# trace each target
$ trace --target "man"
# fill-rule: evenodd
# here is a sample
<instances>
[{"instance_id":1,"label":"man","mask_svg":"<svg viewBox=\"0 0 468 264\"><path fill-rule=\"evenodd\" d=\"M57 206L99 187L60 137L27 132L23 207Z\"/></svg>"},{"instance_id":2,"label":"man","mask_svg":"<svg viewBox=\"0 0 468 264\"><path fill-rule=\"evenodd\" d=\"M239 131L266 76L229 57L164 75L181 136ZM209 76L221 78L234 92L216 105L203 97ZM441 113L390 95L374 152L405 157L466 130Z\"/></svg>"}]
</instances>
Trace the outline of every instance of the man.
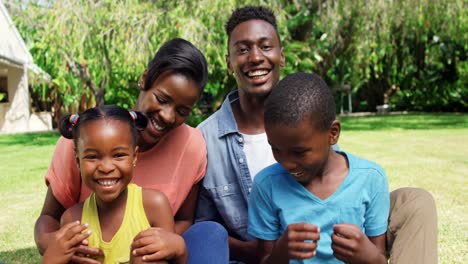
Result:
<instances>
[{"instance_id":1,"label":"man","mask_svg":"<svg viewBox=\"0 0 468 264\"><path fill-rule=\"evenodd\" d=\"M227 96L220 109L199 125L207 144L208 162L207 171L201 187L197 212L196 221L212 220L223 224L229 232L230 260L248 263L260 263L256 256L257 241L247 233L247 213L248 199L252 184L252 179L259 171L275 162L264 130L264 103L270 92L280 77L280 68L286 64L274 14L265 7L247 6L234 10L225 27L228 38L228 52L226 60L229 73L234 75L239 89L232 92ZM436 233L437 229L435 206L431 195L421 189L405 188L392 192L391 210L387 235L391 262L405 263L421 261L416 263L437 263Z\"/></svg>"}]
</instances>

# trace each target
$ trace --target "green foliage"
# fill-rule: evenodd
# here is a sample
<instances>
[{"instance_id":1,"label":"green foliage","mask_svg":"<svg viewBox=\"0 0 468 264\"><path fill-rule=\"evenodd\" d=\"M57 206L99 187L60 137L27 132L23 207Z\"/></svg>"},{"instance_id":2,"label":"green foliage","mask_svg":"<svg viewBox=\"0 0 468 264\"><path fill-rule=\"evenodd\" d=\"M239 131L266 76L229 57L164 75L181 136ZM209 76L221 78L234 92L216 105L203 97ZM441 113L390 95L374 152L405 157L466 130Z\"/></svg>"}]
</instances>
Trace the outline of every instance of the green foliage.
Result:
<instances>
[{"instance_id":1,"label":"green foliage","mask_svg":"<svg viewBox=\"0 0 468 264\"><path fill-rule=\"evenodd\" d=\"M282 75L300 71L315 72L322 76L337 93L346 83L352 87L353 109L360 111L375 111L376 105L388 103L397 110L452 111L468 111L468 66L466 61L468 13L462 0L381 1L359 0L290 0L269 2L265 1L211 0L166 2L130 0L122 1L84 1L80 0L60 1L28 1L10 0L6 3L22 35L26 39L36 63L53 77L52 85L35 87L35 92L47 102L44 107L54 106L57 111L76 111L97 104L106 103L132 107L138 93L136 84L146 65L163 42L175 37L182 37L194 43L206 56L209 66L209 80L200 107L195 109L190 120L195 124L207 114L217 109L225 95L236 86L235 80L227 74L225 63L227 37L224 31L224 25L233 8L250 4L268 5L275 12L287 62Z\"/></svg>"}]
</instances>

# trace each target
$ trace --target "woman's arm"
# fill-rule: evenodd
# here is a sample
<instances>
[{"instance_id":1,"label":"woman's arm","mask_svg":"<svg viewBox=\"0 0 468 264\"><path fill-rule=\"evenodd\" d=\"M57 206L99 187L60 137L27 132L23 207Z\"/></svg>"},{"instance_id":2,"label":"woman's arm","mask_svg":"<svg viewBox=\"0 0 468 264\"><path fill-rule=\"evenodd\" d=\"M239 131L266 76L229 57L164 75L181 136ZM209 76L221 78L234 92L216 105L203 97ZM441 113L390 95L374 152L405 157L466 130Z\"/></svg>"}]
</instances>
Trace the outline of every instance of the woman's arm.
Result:
<instances>
[{"instance_id":1,"label":"woman's arm","mask_svg":"<svg viewBox=\"0 0 468 264\"><path fill-rule=\"evenodd\" d=\"M196 183L198 184L193 185L187 197L180 208L177 212L175 216L175 232L180 235L184 233L193 223L197 203L199 187L200 183Z\"/></svg>"},{"instance_id":2,"label":"woman's arm","mask_svg":"<svg viewBox=\"0 0 468 264\"><path fill-rule=\"evenodd\" d=\"M151 226L151 228L140 232L134 239L132 246L132 256L134 260L141 256L143 261L154 261L169 260L173 263L186 263L187 259L187 254L184 241L182 237L175 233L173 214L167 197L162 193L155 190L143 189L143 203L146 215Z\"/></svg>"},{"instance_id":3,"label":"woman's arm","mask_svg":"<svg viewBox=\"0 0 468 264\"><path fill-rule=\"evenodd\" d=\"M39 251L41 255L45 252L50 241L53 236L60 228L60 219L65 210L65 209L57 200L54 196L50 187L48 188L42 210L39 217L36 222L34 231L35 241Z\"/></svg>"}]
</instances>

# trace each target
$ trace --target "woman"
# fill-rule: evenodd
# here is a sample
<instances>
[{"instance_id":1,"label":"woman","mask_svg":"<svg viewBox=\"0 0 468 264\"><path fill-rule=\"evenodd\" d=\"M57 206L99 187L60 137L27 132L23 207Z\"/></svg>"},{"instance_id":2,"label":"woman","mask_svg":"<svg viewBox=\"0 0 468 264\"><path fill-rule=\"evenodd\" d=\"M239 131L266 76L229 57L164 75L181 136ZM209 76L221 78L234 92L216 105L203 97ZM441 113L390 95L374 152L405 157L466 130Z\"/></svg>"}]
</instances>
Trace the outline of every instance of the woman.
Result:
<instances>
[{"instance_id":1,"label":"woman","mask_svg":"<svg viewBox=\"0 0 468 264\"><path fill-rule=\"evenodd\" d=\"M200 180L204 177L206 166L206 145L199 131L184 124L193 106L198 100L207 81L207 65L203 54L189 42L182 39L173 39L162 46L148 65L139 82L140 91L135 109L147 115L149 121L146 129L140 132L138 143L140 152L134 174L134 182L142 187L161 190L168 198L174 214L176 234L153 228L144 231L137 236L132 245L132 253L145 256L146 260L159 260L175 253L173 249L180 247L181 240L179 235L183 235L189 256L189 263L218 263L227 262L227 231L213 232L213 229L223 229L217 224L208 222L192 225ZM49 168L46 174L46 182L48 189L42 211L35 225L35 241L42 255L51 239L57 239L60 217L66 209L88 197L91 192L81 181L78 169L75 164L75 156L72 141L61 137L58 142ZM100 254L97 250L81 245L80 254L73 256L73 261L80 263L98 263L87 257Z\"/></svg>"}]
</instances>

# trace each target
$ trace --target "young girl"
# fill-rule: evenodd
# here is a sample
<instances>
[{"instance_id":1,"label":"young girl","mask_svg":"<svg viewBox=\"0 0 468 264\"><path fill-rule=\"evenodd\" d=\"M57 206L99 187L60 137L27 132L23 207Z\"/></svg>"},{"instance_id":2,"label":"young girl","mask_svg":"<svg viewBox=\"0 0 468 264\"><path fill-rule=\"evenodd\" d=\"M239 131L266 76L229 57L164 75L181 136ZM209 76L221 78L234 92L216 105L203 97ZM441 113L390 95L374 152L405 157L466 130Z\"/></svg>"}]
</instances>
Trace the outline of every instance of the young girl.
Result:
<instances>
[{"instance_id":1,"label":"young girl","mask_svg":"<svg viewBox=\"0 0 468 264\"><path fill-rule=\"evenodd\" d=\"M100 249L104 255L97 260L103 263L129 263L131 258L130 250L133 239L142 231L154 226L174 233L174 222L171 207L165 195L156 190L144 189L131 183L134 168L136 164L138 148L137 143L137 130L146 128L148 120L139 112L128 111L118 106L104 106L97 108L92 108L80 114L68 115L61 120L60 132L65 137L74 139L76 161L83 181L92 191L91 196L84 201L73 206L66 210L61 219L62 227L44 255L43 263L67 263L85 238L89 246ZM184 244L182 240L176 254L167 259L177 263L185 263L187 255ZM151 249L156 255L165 249ZM132 258L132 263L139 261Z\"/></svg>"}]
</instances>

